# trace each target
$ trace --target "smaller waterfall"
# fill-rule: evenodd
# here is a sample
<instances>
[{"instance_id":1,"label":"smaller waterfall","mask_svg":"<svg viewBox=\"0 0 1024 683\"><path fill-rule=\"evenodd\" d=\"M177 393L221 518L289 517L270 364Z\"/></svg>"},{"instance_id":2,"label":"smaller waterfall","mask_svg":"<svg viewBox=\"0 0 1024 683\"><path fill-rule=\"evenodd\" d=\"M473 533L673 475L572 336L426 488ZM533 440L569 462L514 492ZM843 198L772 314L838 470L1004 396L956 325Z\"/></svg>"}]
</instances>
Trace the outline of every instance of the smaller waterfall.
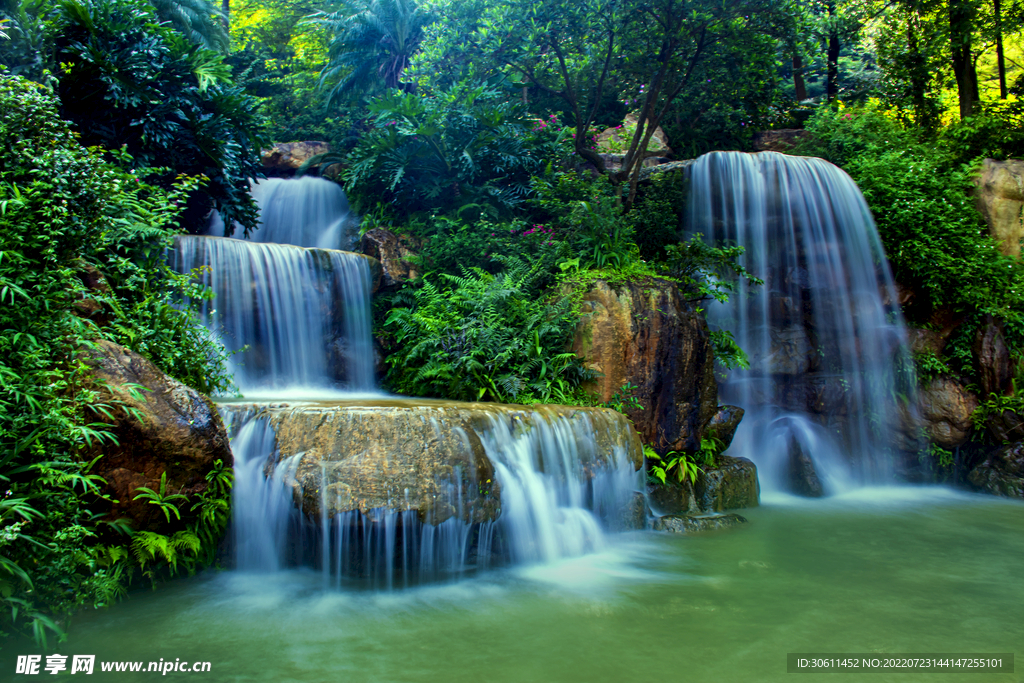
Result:
<instances>
[{"instance_id":1,"label":"smaller waterfall","mask_svg":"<svg viewBox=\"0 0 1024 683\"><path fill-rule=\"evenodd\" d=\"M374 384L370 312L371 271L367 258L351 253L211 237L178 236L168 261L173 269L186 273L202 268L201 281L212 289L216 298L201 305L202 319L221 339L228 350L238 352L230 361L236 384L248 396L271 394L280 399L289 389L309 396L309 390L373 391Z\"/></svg>"},{"instance_id":2,"label":"smaller waterfall","mask_svg":"<svg viewBox=\"0 0 1024 683\"><path fill-rule=\"evenodd\" d=\"M331 249L353 250L358 219L351 213L345 193L336 183L320 178L306 176L292 179L268 178L252 184L251 193L260 208L259 227L248 236L249 241ZM223 222L218 215L214 214L207 232L211 237L225 235ZM241 237L241 228L236 226L234 236Z\"/></svg>"},{"instance_id":3,"label":"smaller waterfall","mask_svg":"<svg viewBox=\"0 0 1024 683\"><path fill-rule=\"evenodd\" d=\"M496 481L474 479L473 487L500 489L500 508L492 518L481 518L463 497L465 478L460 466L442 465L437 473L418 471L412 476L429 479L446 475L450 479L439 482L455 506L455 515L433 524L430 512L404 507L417 495L405 489L404 499L388 507L327 513L334 486L327 478L327 461L317 466L316 491L303 486L302 459L321 455L303 451L283 458L272 426L294 418L285 405L267 410L256 406L226 405L221 409L231 430L237 470L234 499L238 569L260 572L308 563L322 569L326 586L361 585L385 590L427 581L454 580L468 572L498 565L546 562L580 555L604 548L606 529L616 525L639 483L626 445L614 445L608 434L628 423L599 414L572 417L544 410L531 411L524 419L491 407L458 413L459 420L470 414L469 422L459 422L468 449L478 443L493 466ZM365 407L346 408L320 408L319 430L330 430L318 443L349 430L368 430ZM454 417L421 402L388 401L414 408L408 423L436 432L437 423ZM319 499L319 512L309 517L300 512L295 503L311 494ZM387 455L380 461L385 468L401 456ZM337 482L348 491L358 482ZM418 433L406 437L419 444Z\"/></svg>"},{"instance_id":4,"label":"smaller waterfall","mask_svg":"<svg viewBox=\"0 0 1024 683\"><path fill-rule=\"evenodd\" d=\"M709 321L731 332L749 356L750 370L732 371L721 387L722 401L744 407L746 414L730 452L756 462L766 491L790 489L791 463L801 453L813 459L826 493L858 483L891 481L893 474L893 455L901 440L899 415L913 405L914 384L905 331L893 282L870 211L856 185L842 170L820 159L791 157L775 153L714 152L692 164L688 232L702 233L713 243L727 242L745 247L741 263L765 284L751 289L744 280L726 304L709 304Z\"/></svg>"}]
</instances>

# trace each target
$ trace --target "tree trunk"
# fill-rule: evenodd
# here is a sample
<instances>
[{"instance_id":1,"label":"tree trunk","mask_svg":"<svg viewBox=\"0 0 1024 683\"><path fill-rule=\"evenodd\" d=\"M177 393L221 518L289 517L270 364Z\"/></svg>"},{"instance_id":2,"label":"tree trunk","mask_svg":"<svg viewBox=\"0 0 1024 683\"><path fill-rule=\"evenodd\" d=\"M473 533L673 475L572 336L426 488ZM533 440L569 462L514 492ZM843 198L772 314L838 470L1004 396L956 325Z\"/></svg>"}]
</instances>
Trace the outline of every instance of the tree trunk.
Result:
<instances>
[{"instance_id":1,"label":"tree trunk","mask_svg":"<svg viewBox=\"0 0 1024 683\"><path fill-rule=\"evenodd\" d=\"M221 4L221 8L223 13L223 20L226 28L230 29L230 0L222 0Z\"/></svg>"},{"instance_id":2,"label":"tree trunk","mask_svg":"<svg viewBox=\"0 0 1024 683\"><path fill-rule=\"evenodd\" d=\"M803 75L803 70L804 66L802 62L802 57L794 47L792 59L793 79L794 83L796 100L800 102L807 99L807 94L806 87Z\"/></svg>"},{"instance_id":3,"label":"tree trunk","mask_svg":"<svg viewBox=\"0 0 1024 683\"><path fill-rule=\"evenodd\" d=\"M838 77L838 61L840 50L840 42L836 12L836 6L835 2L828 2L828 15L831 20L830 24L827 49L827 86L826 93L828 101L832 101L837 97L839 92Z\"/></svg>"},{"instance_id":4,"label":"tree trunk","mask_svg":"<svg viewBox=\"0 0 1024 683\"><path fill-rule=\"evenodd\" d=\"M997 65L1000 90L1000 99L1007 99L1008 95L1008 91L1006 83L1006 73L1003 46L1003 39L1001 21L1001 4L1000 0L993 0L996 37Z\"/></svg>"},{"instance_id":5,"label":"tree trunk","mask_svg":"<svg viewBox=\"0 0 1024 683\"><path fill-rule=\"evenodd\" d=\"M926 92L929 75L927 69L926 59L920 48L919 37L921 27L916 1L908 12L907 25L908 63L908 73L911 89L911 95L917 124L927 130L932 130L935 124L931 109L928 105L926 98Z\"/></svg>"},{"instance_id":6,"label":"tree trunk","mask_svg":"<svg viewBox=\"0 0 1024 683\"><path fill-rule=\"evenodd\" d=\"M977 79L971 52L971 33L973 26L973 9L969 0L949 0L948 9L953 70L957 83L960 114L962 120L974 114L977 101Z\"/></svg>"}]
</instances>

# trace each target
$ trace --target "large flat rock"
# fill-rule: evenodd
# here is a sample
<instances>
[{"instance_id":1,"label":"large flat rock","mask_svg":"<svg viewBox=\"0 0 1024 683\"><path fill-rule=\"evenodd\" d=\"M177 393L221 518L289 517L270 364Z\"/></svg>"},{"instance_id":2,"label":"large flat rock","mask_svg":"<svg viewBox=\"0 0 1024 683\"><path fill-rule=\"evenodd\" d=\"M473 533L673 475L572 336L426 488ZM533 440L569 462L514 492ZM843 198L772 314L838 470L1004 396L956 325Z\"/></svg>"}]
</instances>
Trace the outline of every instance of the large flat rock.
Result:
<instances>
[{"instance_id":1,"label":"large flat rock","mask_svg":"<svg viewBox=\"0 0 1024 683\"><path fill-rule=\"evenodd\" d=\"M383 399L279 404L222 404L221 409L235 425L250 419L268 419L276 434L276 450L268 459L268 468L293 456L302 455L290 483L304 512L313 519L355 510L371 516L376 509L415 510L423 522L437 524L454 517L470 523L493 521L501 514L502 490L495 470L510 453L527 454L547 476L585 480L626 460L637 470L642 464L642 445L626 417L609 409L556 406L524 406L420 400Z\"/></svg>"}]
</instances>

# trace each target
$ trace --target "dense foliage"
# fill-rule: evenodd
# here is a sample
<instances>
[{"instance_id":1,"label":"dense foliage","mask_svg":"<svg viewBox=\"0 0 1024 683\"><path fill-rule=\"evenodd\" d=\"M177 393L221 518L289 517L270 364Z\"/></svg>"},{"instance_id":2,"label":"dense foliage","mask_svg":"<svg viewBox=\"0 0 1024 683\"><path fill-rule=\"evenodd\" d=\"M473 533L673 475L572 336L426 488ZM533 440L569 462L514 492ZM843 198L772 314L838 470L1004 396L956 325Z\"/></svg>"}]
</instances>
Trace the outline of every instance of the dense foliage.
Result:
<instances>
[{"instance_id":1,"label":"dense foliage","mask_svg":"<svg viewBox=\"0 0 1024 683\"><path fill-rule=\"evenodd\" d=\"M57 113L58 101L41 86L0 73L0 135L9 143L0 152L0 358L0 475L5 493L0 501L0 597L6 608L0 615L2 630L31 625L39 637L47 630L59 631L62 621L79 607L106 605L122 593L144 554L131 554L130 547L146 540L120 522L103 518L110 505L101 492L103 481L89 471L112 438L106 424L115 407L92 381L85 360L94 339L114 339L150 358L167 372L207 391L227 385L221 352L188 310L174 306L189 280L169 271L161 256L176 228L177 206L197 183L182 177L170 191L149 183L146 174L105 163L100 150L83 148ZM216 482L205 509L182 509L180 531L192 535L171 555L158 551L141 565L184 559L182 567L210 554L225 520L230 471ZM106 287L86 288L95 272L106 275ZM98 302L105 314L93 320L87 302Z\"/></svg>"}]
</instances>

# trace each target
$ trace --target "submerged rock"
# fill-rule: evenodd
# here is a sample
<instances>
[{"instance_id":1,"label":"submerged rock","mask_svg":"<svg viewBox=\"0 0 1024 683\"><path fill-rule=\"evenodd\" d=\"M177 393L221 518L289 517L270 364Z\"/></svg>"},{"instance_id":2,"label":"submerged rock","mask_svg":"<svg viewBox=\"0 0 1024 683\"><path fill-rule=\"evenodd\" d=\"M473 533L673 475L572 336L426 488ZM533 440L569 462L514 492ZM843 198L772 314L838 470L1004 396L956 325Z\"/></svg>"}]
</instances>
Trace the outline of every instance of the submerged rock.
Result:
<instances>
[{"instance_id":1,"label":"submerged rock","mask_svg":"<svg viewBox=\"0 0 1024 683\"><path fill-rule=\"evenodd\" d=\"M754 507L759 506L759 486L755 463L745 458L720 455L716 466L708 469L698 477L694 488L696 499L701 510L719 512L725 510Z\"/></svg>"},{"instance_id":2,"label":"submerged rock","mask_svg":"<svg viewBox=\"0 0 1024 683\"><path fill-rule=\"evenodd\" d=\"M803 449L798 441L791 436L789 446L789 481L792 492L805 497L822 497L824 493L823 488L811 458Z\"/></svg>"},{"instance_id":3,"label":"submerged rock","mask_svg":"<svg viewBox=\"0 0 1024 683\"><path fill-rule=\"evenodd\" d=\"M721 529L735 527L748 522L746 518L734 513L728 514L719 514L692 516L688 515L668 515L656 519L653 524L653 530L658 531L664 531L683 535L701 533Z\"/></svg>"},{"instance_id":4,"label":"submerged rock","mask_svg":"<svg viewBox=\"0 0 1024 683\"><path fill-rule=\"evenodd\" d=\"M166 473L166 493L194 496L207 489L206 477L218 459L228 466L232 462L227 433L219 414L210 399L162 372L151 362L132 351L106 340L97 343L88 360L94 378L114 416L115 423L111 431L117 439L117 444L105 443L100 448L103 454L92 470L106 480L106 492L116 500L110 513L113 518L127 517L135 529L147 529L159 526L167 520L159 508L145 500L133 500L141 486L160 492L161 475Z\"/></svg>"},{"instance_id":5,"label":"submerged rock","mask_svg":"<svg viewBox=\"0 0 1024 683\"><path fill-rule=\"evenodd\" d=\"M587 366L602 375L589 387L605 401L611 400L627 383L637 387L632 394L640 403L640 408L627 408L627 413L644 441L661 453L671 450L694 452L699 450L705 430L717 411L717 385L713 370L714 360L707 323L691 304L682 298L674 282L658 278L645 278L627 283L612 283L596 280L583 297L584 314L572 344L572 351L584 358Z\"/></svg>"},{"instance_id":6,"label":"submerged rock","mask_svg":"<svg viewBox=\"0 0 1024 683\"><path fill-rule=\"evenodd\" d=\"M985 461L973 469L968 476L968 480L981 491L997 495L1020 499L1024 499L1024 441L1002 448L989 455Z\"/></svg>"},{"instance_id":7,"label":"submerged rock","mask_svg":"<svg viewBox=\"0 0 1024 683\"><path fill-rule=\"evenodd\" d=\"M268 405L224 405L225 412L267 418L276 435L276 451L267 468L292 456L302 456L290 482L301 509L312 519L355 510L369 516L379 509L415 510L422 522L437 525L453 517L472 523L494 521L501 513L502 488L484 442L500 433L515 435L537 431L537 439L525 442L542 451L545 439L579 455L575 466L566 457L556 463L543 452L534 453L548 475L587 479L624 458L637 470L642 463L642 447L625 416L607 409L558 406L519 406L415 400L382 400Z\"/></svg>"}]
</instances>

